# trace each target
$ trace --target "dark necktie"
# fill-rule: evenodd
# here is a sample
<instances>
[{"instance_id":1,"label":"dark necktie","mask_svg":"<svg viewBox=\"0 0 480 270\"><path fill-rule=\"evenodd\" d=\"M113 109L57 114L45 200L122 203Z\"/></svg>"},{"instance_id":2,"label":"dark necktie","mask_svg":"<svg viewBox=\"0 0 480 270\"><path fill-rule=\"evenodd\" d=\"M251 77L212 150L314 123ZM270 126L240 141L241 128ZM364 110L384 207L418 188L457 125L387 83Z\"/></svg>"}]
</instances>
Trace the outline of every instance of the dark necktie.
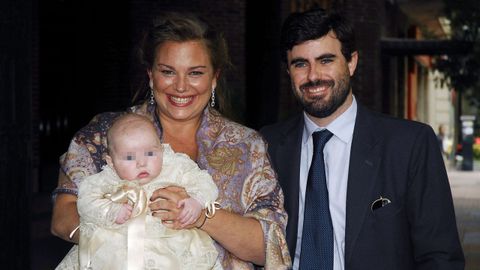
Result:
<instances>
[{"instance_id":1,"label":"dark necktie","mask_svg":"<svg viewBox=\"0 0 480 270\"><path fill-rule=\"evenodd\" d=\"M304 217L300 262L300 269L333 270L333 228L329 208L328 192L326 182L323 149L328 140L332 137L332 133L325 129L325 130L315 132L312 134L313 140L313 157L308 176L308 180L306 190Z\"/></svg>"}]
</instances>

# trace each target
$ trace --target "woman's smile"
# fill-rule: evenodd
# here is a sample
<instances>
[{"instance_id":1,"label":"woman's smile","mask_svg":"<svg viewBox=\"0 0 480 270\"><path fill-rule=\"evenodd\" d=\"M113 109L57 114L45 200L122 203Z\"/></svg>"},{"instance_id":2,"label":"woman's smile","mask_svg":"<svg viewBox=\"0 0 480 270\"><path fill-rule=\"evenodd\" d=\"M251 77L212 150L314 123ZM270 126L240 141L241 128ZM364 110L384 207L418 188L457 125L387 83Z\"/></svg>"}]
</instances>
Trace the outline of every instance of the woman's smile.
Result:
<instances>
[{"instance_id":1,"label":"woman's smile","mask_svg":"<svg viewBox=\"0 0 480 270\"><path fill-rule=\"evenodd\" d=\"M171 95L167 95L168 99L172 105L179 107L184 107L188 106L193 103L195 96L190 96L180 97Z\"/></svg>"}]
</instances>

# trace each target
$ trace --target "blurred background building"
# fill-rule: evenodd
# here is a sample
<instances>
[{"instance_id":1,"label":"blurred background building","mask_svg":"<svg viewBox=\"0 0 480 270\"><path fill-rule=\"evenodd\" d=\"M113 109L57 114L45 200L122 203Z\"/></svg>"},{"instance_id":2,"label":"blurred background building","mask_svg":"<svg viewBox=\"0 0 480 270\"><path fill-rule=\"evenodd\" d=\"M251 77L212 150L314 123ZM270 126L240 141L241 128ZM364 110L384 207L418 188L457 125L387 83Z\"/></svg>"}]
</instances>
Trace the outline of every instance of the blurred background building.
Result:
<instances>
[{"instance_id":1,"label":"blurred background building","mask_svg":"<svg viewBox=\"0 0 480 270\"><path fill-rule=\"evenodd\" d=\"M255 129L288 117L299 110L292 94L285 67L281 61L279 41L281 23L288 14L315 6L343 10L350 18L356 27L359 52L359 64L353 79L353 90L358 100L371 109L400 117L428 123L436 130L442 125L446 129L444 144L448 153L446 157L452 160L459 145L478 135L478 100L453 87L445 74L435 68L439 59L459 58L472 53L472 40L451 40L452 26L445 11L445 4L452 0L245 0L127 0L123 1L21 0L5 0L0 3L0 118L0 148L1 210L5 213L0 220L2 231L0 242L9 249L0 255L1 263L8 269L43 269L51 269L65 254L68 244L49 235L49 222L51 207L49 195L56 185L58 170L58 157L65 151L73 134L99 112L122 110L129 105L139 74L135 62L133 50L141 30L151 15L162 10L191 11L203 16L224 33L228 42L234 68L226 74L232 102L232 118ZM461 119L461 115L477 116L471 122L472 136L464 137Z\"/></svg>"}]
</instances>

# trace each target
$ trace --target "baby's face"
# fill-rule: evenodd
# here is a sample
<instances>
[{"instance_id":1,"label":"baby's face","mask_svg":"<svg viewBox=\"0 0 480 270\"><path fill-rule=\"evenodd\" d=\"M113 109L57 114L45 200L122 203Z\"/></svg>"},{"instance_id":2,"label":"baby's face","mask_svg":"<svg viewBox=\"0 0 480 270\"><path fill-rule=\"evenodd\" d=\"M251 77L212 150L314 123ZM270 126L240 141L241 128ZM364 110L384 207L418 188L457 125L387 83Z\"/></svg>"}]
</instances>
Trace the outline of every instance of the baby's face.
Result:
<instances>
[{"instance_id":1,"label":"baby's face","mask_svg":"<svg viewBox=\"0 0 480 270\"><path fill-rule=\"evenodd\" d=\"M126 134L124 133L116 135L114 139L111 156L114 169L120 178L124 180L138 180L140 184L145 184L149 182L154 178L159 175L162 167L163 155L162 147L155 132L150 132L150 130L139 129Z\"/></svg>"}]
</instances>

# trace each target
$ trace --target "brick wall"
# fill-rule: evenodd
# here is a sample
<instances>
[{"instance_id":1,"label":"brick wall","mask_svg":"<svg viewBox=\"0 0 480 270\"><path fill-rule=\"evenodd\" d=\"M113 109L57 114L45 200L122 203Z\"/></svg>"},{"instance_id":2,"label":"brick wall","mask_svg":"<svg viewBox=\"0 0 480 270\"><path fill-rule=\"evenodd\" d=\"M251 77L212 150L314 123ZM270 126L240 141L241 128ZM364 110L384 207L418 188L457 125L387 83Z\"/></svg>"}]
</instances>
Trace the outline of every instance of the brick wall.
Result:
<instances>
[{"instance_id":1,"label":"brick wall","mask_svg":"<svg viewBox=\"0 0 480 270\"><path fill-rule=\"evenodd\" d=\"M345 5L345 9L348 15L354 23L356 30L360 61L357 71L353 79L353 91L361 102L368 107L374 110L394 115L400 117L404 117L405 104L406 64L407 58L404 56L398 56L383 54L380 45L382 38L406 38L409 26L409 22L407 18L395 3L391 1L381 0L354 0Z\"/></svg>"},{"instance_id":2,"label":"brick wall","mask_svg":"<svg viewBox=\"0 0 480 270\"><path fill-rule=\"evenodd\" d=\"M385 16L385 11L383 7L384 0L357 0L353 1L349 1L349 5L345 7L346 13L350 19L354 23L357 40L357 46L359 50L359 62L352 83L354 92L359 101L365 105L375 110L380 110L381 98L382 100L381 79L382 73L380 62L380 45L381 29Z\"/></svg>"}]
</instances>

